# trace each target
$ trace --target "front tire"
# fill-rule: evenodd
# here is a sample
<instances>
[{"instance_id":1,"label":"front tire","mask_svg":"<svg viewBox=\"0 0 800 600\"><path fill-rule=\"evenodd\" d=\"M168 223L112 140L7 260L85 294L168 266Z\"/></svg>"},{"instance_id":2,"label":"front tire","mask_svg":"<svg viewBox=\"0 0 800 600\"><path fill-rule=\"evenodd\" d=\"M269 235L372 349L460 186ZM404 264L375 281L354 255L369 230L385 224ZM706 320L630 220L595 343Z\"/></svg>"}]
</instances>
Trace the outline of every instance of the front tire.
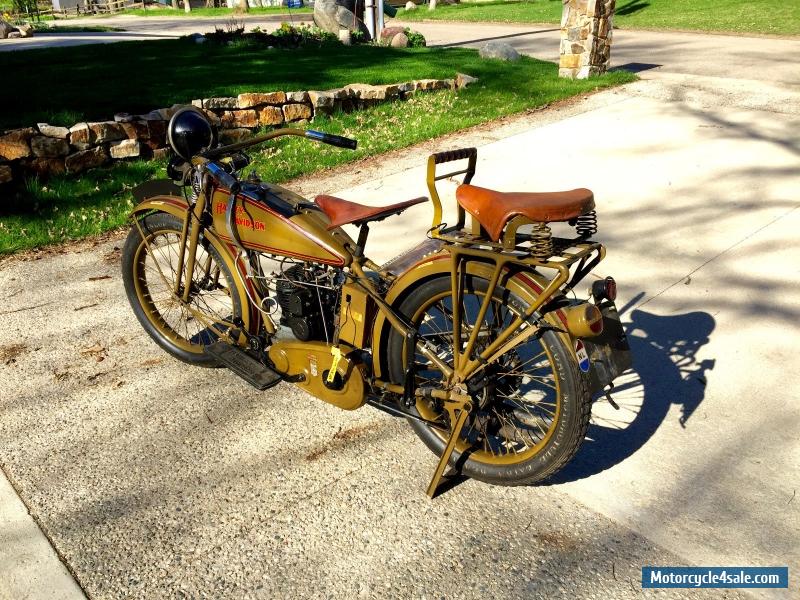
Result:
<instances>
[{"instance_id":1,"label":"front tire","mask_svg":"<svg viewBox=\"0 0 800 600\"><path fill-rule=\"evenodd\" d=\"M217 361L204 353L204 347L231 332L234 320L242 315L242 307L247 305L240 296L232 273L214 246L201 237L198 245L196 262L191 284L190 299L186 302L174 292L182 223L177 217L166 213L154 213L141 218L131 229L122 250L122 271L126 294L134 313L142 326L155 342L175 358L190 364L206 367L218 366Z\"/></svg>"},{"instance_id":2,"label":"front tire","mask_svg":"<svg viewBox=\"0 0 800 600\"><path fill-rule=\"evenodd\" d=\"M450 462L465 475L488 483L511 486L537 483L553 475L575 455L587 431L591 407L590 394L565 335L548 329L533 336L487 367L483 383L473 381L470 392L474 408L465 425ZM451 365L453 344L451 284L449 275L424 282L402 302L399 311L417 327L420 334L443 349L438 355ZM493 294L490 307L479 329L477 350L487 345L517 315L525 311L528 303L499 286ZM463 311L462 343L466 342L488 287L488 281L469 275L465 280ZM388 342L388 365L391 378L396 383L404 382L406 345L402 335L392 330ZM415 420L408 419L414 431L435 454L441 455L448 435ZM441 387L443 375L417 352L414 359L417 385ZM450 426L445 412L436 400L418 399L414 411L422 417Z\"/></svg>"}]
</instances>

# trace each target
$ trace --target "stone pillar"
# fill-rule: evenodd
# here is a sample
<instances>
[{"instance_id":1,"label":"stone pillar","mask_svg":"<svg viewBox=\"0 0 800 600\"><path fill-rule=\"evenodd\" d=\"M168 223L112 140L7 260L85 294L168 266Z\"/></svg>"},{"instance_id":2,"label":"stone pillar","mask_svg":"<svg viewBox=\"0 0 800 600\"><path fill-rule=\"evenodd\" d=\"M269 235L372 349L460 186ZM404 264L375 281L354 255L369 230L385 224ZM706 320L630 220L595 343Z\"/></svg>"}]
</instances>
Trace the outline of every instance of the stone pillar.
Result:
<instances>
[{"instance_id":1,"label":"stone pillar","mask_svg":"<svg viewBox=\"0 0 800 600\"><path fill-rule=\"evenodd\" d=\"M561 25L561 39L559 73L560 77L583 79L606 72L609 66L612 37L612 19L615 9L616 0L563 0L563 9Z\"/></svg>"}]
</instances>

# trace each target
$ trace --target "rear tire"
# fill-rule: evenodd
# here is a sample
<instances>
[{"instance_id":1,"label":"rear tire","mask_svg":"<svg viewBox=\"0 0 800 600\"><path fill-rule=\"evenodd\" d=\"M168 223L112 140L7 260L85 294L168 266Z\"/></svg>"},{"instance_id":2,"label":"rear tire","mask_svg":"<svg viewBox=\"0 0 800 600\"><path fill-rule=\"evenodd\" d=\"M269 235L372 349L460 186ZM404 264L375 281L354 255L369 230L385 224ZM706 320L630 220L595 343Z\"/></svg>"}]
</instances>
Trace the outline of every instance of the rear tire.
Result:
<instances>
[{"instance_id":1,"label":"rear tire","mask_svg":"<svg viewBox=\"0 0 800 600\"><path fill-rule=\"evenodd\" d=\"M485 388L472 391L474 409L467 422L449 464L469 477L493 484L512 486L537 483L556 473L575 455L587 431L591 408L590 394L572 351L563 335L549 329L535 335L488 367ZM438 354L452 366L452 321L447 334L447 315L452 283L449 275L426 281L403 301L399 311L415 325L420 333L450 352ZM493 295L492 303L479 332L485 330L486 344L493 340L492 333L511 321L502 316L507 310L511 318L527 309L525 301L499 286ZM388 340L388 367L393 382L403 383L405 370L405 339L393 329ZM465 311L472 326L489 283L481 278L468 276L465 281ZM446 443L446 434L410 418L411 426L424 443L439 457ZM435 386L442 374L417 354L415 359L418 384ZM429 420L446 420L446 411L436 407L436 400L419 399L413 411ZM461 335L464 342L468 336L466 332Z\"/></svg>"},{"instance_id":2,"label":"rear tire","mask_svg":"<svg viewBox=\"0 0 800 600\"><path fill-rule=\"evenodd\" d=\"M192 292L188 305L174 293L172 288L175 278L182 221L175 216L165 213L152 213L139 220L139 225L147 240L147 245L143 239L138 227L134 224L125 242L122 253L122 271L126 294L134 313L142 326L155 342L174 357L189 364L206 367L218 367L217 361L203 352L205 346L216 341L230 327L217 322L230 323L242 314L242 307L247 305L240 296L232 273L215 248L202 237L198 244L197 259L192 279Z\"/></svg>"}]
</instances>

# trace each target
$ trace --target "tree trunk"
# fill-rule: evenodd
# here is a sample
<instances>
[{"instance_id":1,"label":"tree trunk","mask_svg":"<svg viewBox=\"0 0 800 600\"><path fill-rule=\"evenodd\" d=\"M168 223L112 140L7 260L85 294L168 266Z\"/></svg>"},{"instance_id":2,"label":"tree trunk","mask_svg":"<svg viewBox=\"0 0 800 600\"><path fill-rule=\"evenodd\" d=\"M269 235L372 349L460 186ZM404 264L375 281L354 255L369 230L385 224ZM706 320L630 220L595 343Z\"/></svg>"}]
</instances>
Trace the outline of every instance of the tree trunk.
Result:
<instances>
[{"instance_id":1,"label":"tree trunk","mask_svg":"<svg viewBox=\"0 0 800 600\"><path fill-rule=\"evenodd\" d=\"M239 0L239 8L241 12L248 13L249 11L249 0Z\"/></svg>"},{"instance_id":2,"label":"tree trunk","mask_svg":"<svg viewBox=\"0 0 800 600\"><path fill-rule=\"evenodd\" d=\"M179 6L178 0L172 0L172 7L174 10L178 10Z\"/></svg>"},{"instance_id":3,"label":"tree trunk","mask_svg":"<svg viewBox=\"0 0 800 600\"><path fill-rule=\"evenodd\" d=\"M190 0L184 0L184 9L186 13L190 13L191 11L191 9Z\"/></svg>"},{"instance_id":4,"label":"tree trunk","mask_svg":"<svg viewBox=\"0 0 800 600\"><path fill-rule=\"evenodd\" d=\"M437 0L429 0L429 10L432 11L436 9L437 5Z\"/></svg>"}]
</instances>

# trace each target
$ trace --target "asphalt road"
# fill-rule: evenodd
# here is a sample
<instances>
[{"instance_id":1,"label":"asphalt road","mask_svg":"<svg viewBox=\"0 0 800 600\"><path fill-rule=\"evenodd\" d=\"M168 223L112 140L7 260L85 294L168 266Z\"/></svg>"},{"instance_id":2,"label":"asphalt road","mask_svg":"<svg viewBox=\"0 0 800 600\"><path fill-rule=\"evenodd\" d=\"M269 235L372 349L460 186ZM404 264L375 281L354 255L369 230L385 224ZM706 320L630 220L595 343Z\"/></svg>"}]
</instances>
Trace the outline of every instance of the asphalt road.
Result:
<instances>
[{"instance_id":1,"label":"asphalt road","mask_svg":"<svg viewBox=\"0 0 800 600\"><path fill-rule=\"evenodd\" d=\"M113 17L91 17L69 20L66 24L73 26L102 26L120 28L125 31L62 33L37 33L34 37L21 39L3 40L0 46L0 52L5 51L51 47L62 47L78 45L175 38L194 33L203 33L212 31L217 27L224 29L231 20L230 18L210 17L141 17L120 15ZM267 31L277 28L284 21L298 24L311 22L310 13L299 13L290 15L260 15L237 17L236 22L244 22L248 30L257 27Z\"/></svg>"},{"instance_id":2,"label":"asphalt road","mask_svg":"<svg viewBox=\"0 0 800 600\"><path fill-rule=\"evenodd\" d=\"M736 591L643 593L638 584L642 564L790 565L792 591L753 594L765 598L794 598L800 561L798 406L800 292L797 288L800 149L800 94L777 58L798 41L709 37L733 52L736 45L761 43L775 53L742 67L748 78L694 72L682 50L634 85L395 154L386 160L362 163L296 184L304 193L331 192L366 203L387 203L425 193L422 159L429 151L469 145L479 146L478 185L537 191L585 186L596 191L601 234L610 254L597 273L616 276L637 366L620 387L620 413L599 402L585 447L551 486L503 489L467 481L431 503L423 492L436 461L404 424L370 410L342 413L283 385L266 394L255 392L226 372L190 369L164 356L138 327L123 296L118 264L120 239L0 264L0 351L0 462L84 590L92 597L509 597L520 598L747 597ZM373 228L369 254L386 259L421 236L431 220L425 206Z\"/></svg>"}]
</instances>

